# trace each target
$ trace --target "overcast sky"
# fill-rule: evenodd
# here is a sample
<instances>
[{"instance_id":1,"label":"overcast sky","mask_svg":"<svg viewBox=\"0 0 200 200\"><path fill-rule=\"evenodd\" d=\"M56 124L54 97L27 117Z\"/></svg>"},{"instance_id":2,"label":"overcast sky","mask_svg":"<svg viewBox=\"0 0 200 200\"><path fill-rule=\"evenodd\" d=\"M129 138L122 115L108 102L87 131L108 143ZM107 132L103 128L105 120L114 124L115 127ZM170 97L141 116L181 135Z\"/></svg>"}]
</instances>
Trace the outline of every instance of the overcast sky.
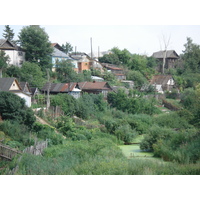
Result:
<instances>
[{"instance_id":1,"label":"overcast sky","mask_svg":"<svg viewBox=\"0 0 200 200\"><path fill-rule=\"evenodd\" d=\"M118 47L122 49L126 48L132 53L152 55L152 53L163 49L164 47L163 36L166 40L170 40L168 49L174 49L179 55L184 50L184 46L187 37L191 37L194 43L200 44L200 26L198 25L135 25L41 25L45 30L49 36L49 40L53 43L59 43L60 45L64 44L68 42L73 46L75 51L75 45L77 50L86 53L90 53L91 49L90 42L90 38L92 38L92 45L93 51L98 51L98 46L100 49L100 51L106 51L114 47ZM16 40L20 31L25 25L9 25L14 31ZM5 25L0 25L0 35L2 39L3 30L5 29Z\"/></svg>"}]
</instances>

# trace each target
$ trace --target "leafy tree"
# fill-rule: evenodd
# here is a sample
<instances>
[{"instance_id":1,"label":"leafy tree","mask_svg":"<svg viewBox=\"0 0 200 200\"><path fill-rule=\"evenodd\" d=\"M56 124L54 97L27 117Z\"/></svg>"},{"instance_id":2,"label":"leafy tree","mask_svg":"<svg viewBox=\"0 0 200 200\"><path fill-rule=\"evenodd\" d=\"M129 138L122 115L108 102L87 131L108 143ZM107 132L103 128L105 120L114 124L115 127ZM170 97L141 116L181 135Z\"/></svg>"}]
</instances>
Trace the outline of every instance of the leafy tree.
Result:
<instances>
[{"instance_id":1,"label":"leafy tree","mask_svg":"<svg viewBox=\"0 0 200 200\"><path fill-rule=\"evenodd\" d=\"M11 29L9 25L5 25L5 29L3 35L4 38L7 39L12 42L14 37L14 34L13 29Z\"/></svg>"},{"instance_id":2,"label":"leafy tree","mask_svg":"<svg viewBox=\"0 0 200 200\"><path fill-rule=\"evenodd\" d=\"M37 87L41 88L43 85L45 81L45 79L43 77L43 73L41 69L36 63L24 62L21 68L21 81L26 81L33 87Z\"/></svg>"},{"instance_id":3,"label":"leafy tree","mask_svg":"<svg viewBox=\"0 0 200 200\"><path fill-rule=\"evenodd\" d=\"M56 71L58 75L58 80L62 82L73 82L77 81L77 74L74 70L74 65L69 61L67 60L57 61L57 66Z\"/></svg>"},{"instance_id":4,"label":"leafy tree","mask_svg":"<svg viewBox=\"0 0 200 200\"><path fill-rule=\"evenodd\" d=\"M65 46L64 44L62 44L62 48L63 48L65 53L67 54L73 51L73 47L70 43L66 42Z\"/></svg>"},{"instance_id":5,"label":"leafy tree","mask_svg":"<svg viewBox=\"0 0 200 200\"><path fill-rule=\"evenodd\" d=\"M130 72L129 70L127 74L126 75L128 80L130 80L134 81L135 87L137 88L141 88L146 82L147 84L147 80L144 76L140 71L132 70Z\"/></svg>"},{"instance_id":6,"label":"leafy tree","mask_svg":"<svg viewBox=\"0 0 200 200\"><path fill-rule=\"evenodd\" d=\"M116 56L117 54L118 60L119 58L120 63L125 64L125 65L129 63L128 62L131 57L131 53L126 49L121 50L117 47L115 47L110 50L113 52Z\"/></svg>"},{"instance_id":7,"label":"leafy tree","mask_svg":"<svg viewBox=\"0 0 200 200\"><path fill-rule=\"evenodd\" d=\"M115 54L105 54L104 56L99 58L99 61L102 63L106 63L119 65L120 63L120 61L117 55Z\"/></svg>"},{"instance_id":8,"label":"leafy tree","mask_svg":"<svg viewBox=\"0 0 200 200\"><path fill-rule=\"evenodd\" d=\"M21 68L20 68L16 66L12 65L13 66L8 66L10 67L6 68L6 75L9 77L14 77L18 79L20 82L21 78Z\"/></svg>"},{"instance_id":9,"label":"leafy tree","mask_svg":"<svg viewBox=\"0 0 200 200\"><path fill-rule=\"evenodd\" d=\"M21 45L21 46L26 52L26 59L27 61L37 63L41 67L44 72L45 70L45 68L49 68L51 67L50 62L50 56L53 51L53 48L51 48L51 44L49 40L49 36L47 34L44 29L39 26L26 26L25 28L24 26L19 34L19 41Z\"/></svg>"},{"instance_id":10,"label":"leafy tree","mask_svg":"<svg viewBox=\"0 0 200 200\"><path fill-rule=\"evenodd\" d=\"M35 121L35 119L33 111L25 105L25 100L14 94L9 92L5 92L4 91L0 92L0 116L1 116L3 120L14 120L26 125L30 127L32 127L32 126Z\"/></svg>"},{"instance_id":11,"label":"leafy tree","mask_svg":"<svg viewBox=\"0 0 200 200\"><path fill-rule=\"evenodd\" d=\"M7 69L8 64L7 63L9 60L9 56L6 56L5 52L0 50L0 78L2 78L2 72L6 67Z\"/></svg>"},{"instance_id":12,"label":"leafy tree","mask_svg":"<svg viewBox=\"0 0 200 200\"><path fill-rule=\"evenodd\" d=\"M197 72L200 70L200 46L196 44L193 43L192 39L188 37L187 39L187 43L184 45L185 49L183 52L184 54L182 58L183 58L184 62L184 69L188 71Z\"/></svg>"}]
</instances>

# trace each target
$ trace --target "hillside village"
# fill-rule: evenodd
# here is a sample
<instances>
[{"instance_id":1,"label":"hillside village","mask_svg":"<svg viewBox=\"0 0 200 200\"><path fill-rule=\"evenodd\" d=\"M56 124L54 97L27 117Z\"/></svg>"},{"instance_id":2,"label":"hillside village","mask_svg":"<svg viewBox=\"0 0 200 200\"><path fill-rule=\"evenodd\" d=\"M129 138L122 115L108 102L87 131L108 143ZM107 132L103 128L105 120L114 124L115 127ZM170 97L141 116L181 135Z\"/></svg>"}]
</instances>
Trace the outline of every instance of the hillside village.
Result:
<instances>
[{"instance_id":1,"label":"hillside village","mask_svg":"<svg viewBox=\"0 0 200 200\"><path fill-rule=\"evenodd\" d=\"M193 43L191 38L186 38L185 50L179 56L175 49L158 50L150 56L132 53L125 49L121 50L117 47L96 54L92 52L80 52L74 51L70 43L59 44L54 41L49 41L48 36L44 29L37 25L25 26L19 34L19 40L13 40L13 30L6 24L4 38L0 39L0 174L121 174L200 174L200 153L199 149L200 139L199 133L200 123L200 46ZM130 152L125 151L129 145L133 148Z\"/></svg>"},{"instance_id":2,"label":"hillside village","mask_svg":"<svg viewBox=\"0 0 200 200\"><path fill-rule=\"evenodd\" d=\"M52 66L51 68L52 72L56 71L58 67L58 63L64 61L68 62L72 64L72 69L78 74L82 73L85 71L98 71L100 76L91 76L91 82L75 83L68 82L64 83L54 83L53 80L47 83L42 87L38 88L33 85L29 84L28 80L25 82L21 82L16 78L7 77L1 78L1 91L10 91L24 98L26 101L27 106L31 107L31 101L33 103L36 93L32 91L37 91L37 94L41 93L43 94L49 92L50 94L67 93L75 97L76 98L80 97L81 92L86 92L96 94L103 93L104 97L106 97L108 91L116 91L111 88L116 86L114 85L110 86L108 82L104 80L105 71L111 73L115 77L119 85L121 82L121 88L126 88L122 85L128 83L128 88L134 88L134 80L126 80L126 71L124 66L119 66L114 64L108 63L101 63L98 57L91 57L85 53L76 53L66 54L61 46L57 43L50 43L53 50L50 61ZM0 39L0 50L5 52L6 56L9 56L8 66L15 66L21 68L23 63L26 62L26 52L20 47L14 44L10 41L6 39ZM175 85L174 81L172 76L168 75L158 75L147 81L154 87L156 92L164 94L164 91L170 91ZM166 69L173 69L177 60L180 58L174 50L168 50L166 58ZM162 63L164 55L162 51L153 53L152 57L156 59ZM112 54L112 51L102 52L100 56ZM161 71L160 70L158 65L157 72ZM144 89L145 85L142 86Z\"/></svg>"}]
</instances>

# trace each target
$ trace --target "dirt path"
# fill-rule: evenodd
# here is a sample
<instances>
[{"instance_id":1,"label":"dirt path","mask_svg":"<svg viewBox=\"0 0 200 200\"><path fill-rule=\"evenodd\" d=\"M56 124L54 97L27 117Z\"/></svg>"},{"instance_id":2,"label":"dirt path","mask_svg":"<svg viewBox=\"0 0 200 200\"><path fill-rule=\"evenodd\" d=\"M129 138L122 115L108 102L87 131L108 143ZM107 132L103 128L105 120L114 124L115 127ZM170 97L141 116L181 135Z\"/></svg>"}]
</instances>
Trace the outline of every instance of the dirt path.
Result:
<instances>
[{"instance_id":1,"label":"dirt path","mask_svg":"<svg viewBox=\"0 0 200 200\"><path fill-rule=\"evenodd\" d=\"M36 115L33 116L35 116L37 121L42 124L47 125L51 127L52 127L50 124L43 119L41 118ZM60 134L56 129L54 126L55 130L55 132L58 134ZM66 137L62 135L64 139L65 137L66 139Z\"/></svg>"}]
</instances>

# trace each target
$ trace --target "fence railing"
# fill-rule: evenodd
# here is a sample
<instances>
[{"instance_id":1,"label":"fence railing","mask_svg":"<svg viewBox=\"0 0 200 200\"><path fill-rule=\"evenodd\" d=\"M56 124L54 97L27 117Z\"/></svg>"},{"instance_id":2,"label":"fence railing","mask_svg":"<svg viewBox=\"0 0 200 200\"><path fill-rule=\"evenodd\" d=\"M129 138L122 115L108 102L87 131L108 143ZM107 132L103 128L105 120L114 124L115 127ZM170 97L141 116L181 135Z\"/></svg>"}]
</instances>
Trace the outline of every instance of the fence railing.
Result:
<instances>
[{"instance_id":1,"label":"fence railing","mask_svg":"<svg viewBox=\"0 0 200 200\"><path fill-rule=\"evenodd\" d=\"M20 152L7 146L0 143L0 156L7 159L12 160L12 158L18 154L20 154L23 152Z\"/></svg>"}]
</instances>

